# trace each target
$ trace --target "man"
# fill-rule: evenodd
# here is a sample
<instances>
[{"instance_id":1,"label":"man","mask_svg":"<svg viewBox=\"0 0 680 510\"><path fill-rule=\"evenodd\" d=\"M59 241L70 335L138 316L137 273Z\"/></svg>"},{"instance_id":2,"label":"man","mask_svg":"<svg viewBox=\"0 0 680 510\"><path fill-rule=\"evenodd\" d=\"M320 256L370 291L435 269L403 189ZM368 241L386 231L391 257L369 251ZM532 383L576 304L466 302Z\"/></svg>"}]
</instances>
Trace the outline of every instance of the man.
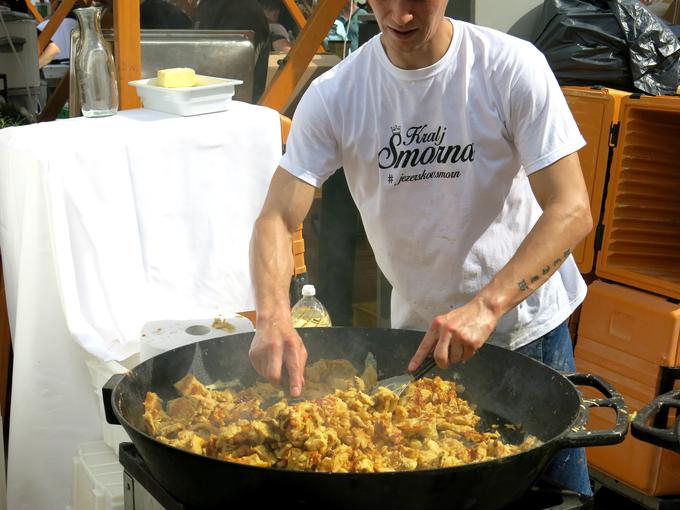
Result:
<instances>
[{"instance_id":1,"label":"man","mask_svg":"<svg viewBox=\"0 0 680 510\"><path fill-rule=\"evenodd\" d=\"M79 26L74 14L69 13L60 23L50 42L39 56L38 62L41 69L46 65L53 63L69 64L70 60L71 40L71 32ZM42 32L50 20L45 20L37 25L38 32Z\"/></svg>"},{"instance_id":2,"label":"man","mask_svg":"<svg viewBox=\"0 0 680 510\"><path fill-rule=\"evenodd\" d=\"M313 199L314 190L337 168L342 166L380 268L392 285L392 327L427 330L407 369L414 370L431 351L440 368L469 360L486 341L531 355L561 370L573 370L573 355L565 321L585 296L586 287L569 252L592 229L589 202L576 151L585 145L557 83L542 55L530 44L492 30L445 18L446 0L370 0L371 5L382 32L312 84L298 106L285 153L276 172L252 238L251 263L257 303L257 330L249 354L256 370L271 381L279 381L283 363L288 373L290 394L298 396L304 383L305 346L291 325L287 292L292 268L290 234L303 219ZM568 488L590 495L584 452L566 450L549 468L548 477Z\"/></svg>"}]
</instances>

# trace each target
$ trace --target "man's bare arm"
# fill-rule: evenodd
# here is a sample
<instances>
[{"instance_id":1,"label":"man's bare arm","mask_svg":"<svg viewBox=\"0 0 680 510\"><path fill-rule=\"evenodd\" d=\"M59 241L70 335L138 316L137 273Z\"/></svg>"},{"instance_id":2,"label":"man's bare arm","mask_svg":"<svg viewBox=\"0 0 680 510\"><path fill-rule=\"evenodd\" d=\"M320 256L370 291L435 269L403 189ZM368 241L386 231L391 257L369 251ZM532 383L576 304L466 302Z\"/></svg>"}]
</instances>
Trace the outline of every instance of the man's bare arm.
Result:
<instances>
[{"instance_id":1,"label":"man's bare arm","mask_svg":"<svg viewBox=\"0 0 680 510\"><path fill-rule=\"evenodd\" d=\"M273 383L278 383L281 378L281 368L284 363L288 373L290 395L299 396L304 382L303 373L307 355L304 345L291 323L289 291L293 270L292 235L309 210L314 196L314 187L301 180L279 167L273 176L263 208L254 226L250 249L251 276L255 292L257 319L256 333L250 348L250 358L255 369Z\"/></svg>"},{"instance_id":2,"label":"man's bare arm","mask_svg":"<svg viewBox=\"0 0 680 510\"><path fill-rule=\"evenodd\" d=\"M573 154L534 174L529 177L532 189L543 210L543 214L520 247L515 255L480 293L480 297L499 317L514 307L547 281L568 257L573 249L591 230L593 225L588 195L583 178L577 154Z\"/></svg>"},{"instance_id":3,"label":"man's bare arm","mask_svg":"<svg viewBox=\"0 0 680 510\"><path fill-rule=\"evenodd\" d=\"M469 303L447 314L436 317L409 365L409 369L415 369L432 349L439 366L445 367L453 363L469 359L488 338L503 315L516 306L547 281L567 258L573 248L593 229L588 195L577 154L574 153L539 171L532 174L529 178L532 189L539 203L543 209L543 213L509 262L494 277Z\"/></svg>"}]
</instances>

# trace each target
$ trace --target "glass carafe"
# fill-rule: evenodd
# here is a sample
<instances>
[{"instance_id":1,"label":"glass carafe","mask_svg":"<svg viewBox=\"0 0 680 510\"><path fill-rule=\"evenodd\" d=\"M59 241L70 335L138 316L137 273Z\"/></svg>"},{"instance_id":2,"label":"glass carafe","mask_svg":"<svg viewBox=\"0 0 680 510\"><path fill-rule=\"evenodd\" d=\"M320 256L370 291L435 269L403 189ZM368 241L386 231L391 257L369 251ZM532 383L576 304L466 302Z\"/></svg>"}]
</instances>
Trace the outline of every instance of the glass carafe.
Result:
<instances>
[{"instance_id":1,"label":"glass carafe","mask_svg":"<svg viewBox=\"0 0 680 510\"><path fill-rule=\"evenodd\" d=\"M80 35L75 57L75 67L79 88L82 114L86 117L99 117L113 115L118 111L118 92L116 74L113 58L103 37L101 29L101 19L102 9L98 7L88 7L74 10L80 24Z\"/></svg>"}]
</instances>

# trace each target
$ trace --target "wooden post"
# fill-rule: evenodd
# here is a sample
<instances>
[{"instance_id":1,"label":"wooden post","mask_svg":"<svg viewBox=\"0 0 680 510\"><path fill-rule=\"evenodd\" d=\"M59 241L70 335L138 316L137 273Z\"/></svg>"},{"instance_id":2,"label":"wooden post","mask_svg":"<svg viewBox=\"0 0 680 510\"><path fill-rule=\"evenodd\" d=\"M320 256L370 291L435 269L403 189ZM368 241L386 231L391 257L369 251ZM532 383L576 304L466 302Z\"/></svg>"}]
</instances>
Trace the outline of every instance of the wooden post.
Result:
<instances>
[{"instance_id":1,"label":"wooden post","mask_svg":"<svg viewBox=\"0 0 680 510\"><path fill-rule=\"evenodd\" d=\"M70 77L69 73L65 73L58 85L49 98L45 106L38 116L38 121L41 122L51 121L55 120L68 99L70 82Z\"/></svg>"},{"instance_id":2,"label":"wooden post","mask_svg":"<svg viewBox=\"0 0 680 510\"><path fill-rule=\"evenodd\" d=\"M37 9L31 1L32 0L25 0L25 3L28 9L34 17L38 22L39 23L40 23L45 20L44 19Z\"/></svg>"},{"instance_id":3,"label":"wooden post","mask_svg":"<svg viewBox=\"0 0 680 510\"><path fill-rule=\"evenodd\" d=\"M140 15L138 1L122 0L114 0L113 9L114 18L115 48L115 61L117 69L117 75L119 90L119 110L138 108L142 106L134 88L128 85L129 81L141 79Z\"/></svg>"},{"instance_id":4,"label":"wooden post","mask_svg":"<svg viewBox=\"0 0 680 510\"><path fill-rule=\"evenodd\" d=\"M65 17L71 10L76 0L63 0L46 25L39 35L38 43L39 47L39 53L42 53L51 40L57 29ZM30 4L30 0L26 0L28 1Z\"/></svg>"},{"instance_id":5,"label":"wooden post","mask_svg":"<svg viewBox=\"0 0 680 510\"><path fill-rule=\"evenodd\" d=\"M291 15L291 16L300 29L301 29L306 25L306 20L302 12L295 1L296 0L283 0L283 3Z\"/></svg>"},{"instance_id":6,"label":"wooden post","mask_svg":"<svg viewBox=\"0 0 680 510\"><path fill-rule=\"evenodd\" d=\"M307 21L295 0L283 0L283 3L291 15L291 16L297 25L299 29L303 29ZM321 44L317 50L317 53L324 53L324 48Z\"/></svg>"},{"instance_id":7,"label":"wooden post","mask_svg":"<svg viewBox=\"0 0 680 510\"><path fill-rule=\"evenodd\" d=\"M289 98L297 84L309 65L317 49L327 34L345 4L345 0L321 0L304 26L302 31L294 43L292 48L283 67L278 70L258 103L269 107L282 113Z\"/></svg>"}]
</instances>

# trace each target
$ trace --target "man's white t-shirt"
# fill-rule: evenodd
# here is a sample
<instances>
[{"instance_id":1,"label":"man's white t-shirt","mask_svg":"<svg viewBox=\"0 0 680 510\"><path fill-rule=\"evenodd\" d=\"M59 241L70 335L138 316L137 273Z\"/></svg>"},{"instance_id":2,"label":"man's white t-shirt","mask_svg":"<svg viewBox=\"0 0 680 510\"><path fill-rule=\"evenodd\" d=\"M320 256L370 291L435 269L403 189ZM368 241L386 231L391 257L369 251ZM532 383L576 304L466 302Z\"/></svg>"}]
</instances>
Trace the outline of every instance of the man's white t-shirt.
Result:
<instances>
[{"instance_id":1,"label":"man's white t-shirt","mask_svg":"<svg viewBox=\"0 0 680 510\"><path fill-rule=\"evenodd\" d=\"M468 303L510 259L542 213L532 192L527 176L580 149L585 144L561 91L543 55L529 43L487 28L453 20L453 39L445 56L432 66L416 70L400 70L389 61L378 36L312 83L297 107L281 167L317 188L338 168L343 167L352 196L356 202L378 265L392 285L392 327L426 330L434 317ZM571 256L543 286L503 317L488 342L515 350L560 326L585 297L586 287Z\"/></svg>"}]
</instances>

